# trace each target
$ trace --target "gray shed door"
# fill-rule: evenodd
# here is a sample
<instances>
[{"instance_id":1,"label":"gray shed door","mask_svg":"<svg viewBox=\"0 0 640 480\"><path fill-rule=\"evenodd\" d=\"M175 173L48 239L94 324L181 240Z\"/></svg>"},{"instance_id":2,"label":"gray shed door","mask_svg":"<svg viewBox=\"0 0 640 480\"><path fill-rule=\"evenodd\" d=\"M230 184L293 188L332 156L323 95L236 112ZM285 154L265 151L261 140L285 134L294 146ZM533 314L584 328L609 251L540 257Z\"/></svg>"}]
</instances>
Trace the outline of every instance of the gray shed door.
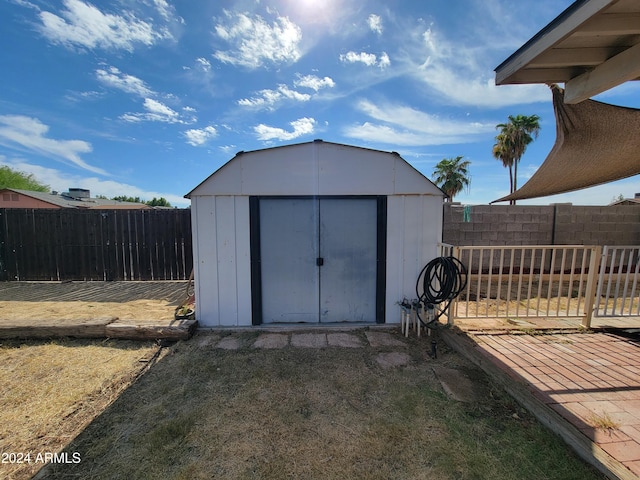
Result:
<instances>
[{"instance_id":1,"label":"gray shed door","mask_svg":"<svg viewBox=\"0 0 640 480\"><path fill-rule=\"evenodd\" d=\"M311 322L374 322L376 318L377 209L377 200L369 198L261 198L259 202L262 318L263 323L284 322L288 323Z\"/></svg>"}]
</instances>

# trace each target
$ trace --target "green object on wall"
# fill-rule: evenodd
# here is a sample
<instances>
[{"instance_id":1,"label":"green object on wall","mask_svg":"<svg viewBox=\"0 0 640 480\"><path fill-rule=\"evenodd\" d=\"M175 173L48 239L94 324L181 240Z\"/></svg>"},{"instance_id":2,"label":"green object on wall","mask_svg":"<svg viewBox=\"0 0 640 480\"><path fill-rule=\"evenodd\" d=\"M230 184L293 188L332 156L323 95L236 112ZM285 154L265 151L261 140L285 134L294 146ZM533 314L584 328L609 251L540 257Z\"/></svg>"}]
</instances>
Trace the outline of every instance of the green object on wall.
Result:
<instances>
[{"instance_id":1,"label":"green object on wall","mask_svg":"<svg viewBox=\"0 0 640 480\"><path fill-rule=\"evenodd\" d=\"M463 222L470 222L471 220L471 206L469 205L465 205L463 209Z\"/></svg>"}]
</instances>

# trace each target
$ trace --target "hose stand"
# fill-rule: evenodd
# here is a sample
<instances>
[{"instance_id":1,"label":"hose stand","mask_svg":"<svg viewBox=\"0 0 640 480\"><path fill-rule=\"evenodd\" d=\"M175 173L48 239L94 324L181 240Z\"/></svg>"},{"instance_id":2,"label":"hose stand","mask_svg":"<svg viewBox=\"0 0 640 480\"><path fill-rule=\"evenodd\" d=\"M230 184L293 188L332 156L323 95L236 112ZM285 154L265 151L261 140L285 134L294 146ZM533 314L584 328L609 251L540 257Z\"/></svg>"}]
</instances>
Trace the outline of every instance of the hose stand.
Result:
<instances>
[{"instance_id":1,"label":"hose stand","mask_svg":"<svg viewBox=\"0 0 640 480\"><path fill-rule=\"evenodd\" d=\"M437 331L440 325L438 320L448 309L453 301L464 289L467 283L467 269L456 257L438 257L429 262L421 271L416 282L416 292L419 304L423 307L424 319L420 316L420 307L416 308L417 318L421 325L428 328L430 333L433 329L431 345L431 357L437 359Z\"/></svg>"}]
</instances>

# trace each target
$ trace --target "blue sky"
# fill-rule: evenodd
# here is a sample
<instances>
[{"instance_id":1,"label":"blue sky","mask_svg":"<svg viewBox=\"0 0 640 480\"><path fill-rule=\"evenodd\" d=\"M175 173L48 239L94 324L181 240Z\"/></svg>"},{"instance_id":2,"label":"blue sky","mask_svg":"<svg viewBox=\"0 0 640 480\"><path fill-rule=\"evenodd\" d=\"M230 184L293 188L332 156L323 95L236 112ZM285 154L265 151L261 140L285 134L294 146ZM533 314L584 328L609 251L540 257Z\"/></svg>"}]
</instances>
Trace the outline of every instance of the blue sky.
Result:
<instances>
[{"instance_id":1,"label":"blue sky","mask_svg":"<svg viewBox=\"0 0 640 480\"><path fill-rule=\"evenodd\" d=\"M550 89L537 85L495 87L493 69L573 2L567 0L435 0L424 1L276 0L218 1L188 0L58 1L0 0L0 163L30 173L59 192L71 187L90 188L92 195L164 197L177 207L190 204L183 196L238 152L309 141L317 139L397 152L429 178L439 160L460 155L471 161L471 188L454 199L466 204L485 204L508 193L508 173L491 154L498 123L506 122L508 115L540 115L542 130L523 158L518 172L521 186L543 161L556 139ZM617 195L629 197L640 190L639 176L568 194L520 202L529 205L570 201L576 204L607 204ZM640 108L640 86L632 81L595 98L610 103Z\"/></svg>"}]
</instances>

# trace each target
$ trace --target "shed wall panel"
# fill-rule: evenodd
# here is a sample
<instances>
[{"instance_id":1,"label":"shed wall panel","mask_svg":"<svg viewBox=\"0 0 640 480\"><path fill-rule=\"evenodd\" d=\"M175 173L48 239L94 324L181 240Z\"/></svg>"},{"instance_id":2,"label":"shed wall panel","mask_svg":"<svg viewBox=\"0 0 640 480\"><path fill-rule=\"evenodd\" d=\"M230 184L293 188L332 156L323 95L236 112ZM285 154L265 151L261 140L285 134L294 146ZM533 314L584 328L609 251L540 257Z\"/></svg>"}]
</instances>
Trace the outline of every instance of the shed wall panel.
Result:
<instances>
[{"instance_id":1,"label":"shed wall panel","mask_svg":"<svg viewBox=\"0 0 640 480\"><path fill-rule=\"evenodd\" d=\"M440 197L436 197L428 195L398 195L388 197L387 275L386 318L386 323L398 323L400 319L400 310L397 305L403 298L412 299L416 298L415 288L418 275L425 264L437 256L437 245L441 241L442 221L442 206Z\"/></svg>"},{"instance_id":2,"label":"shed wall panel","mask_svg":"<svg viewBox=\"0 0 640 480\"><path fill-rule=\"evenodd\" d=\"M415 296L410 289L405 288L403 276L404 240L405 222L405 218L403 214L405 197L401 196L396 196L387 198L387 253L386 286L385 319L387 323L394 323L400 321L400 312L396 302L400 302L404 296L410 299Z\"/></svg>"},{"instance_id":3,"label":"shed wall panel","mask_svg":"<svg viewBox=\"0 0 640 480\"><path fill-rule=\"evenodd\" d=\"M195 267L196 291L196 313L199 323L206 327L251 325L250 275L249 208L249 198L242 196L200 196L195 199L192 206L194 219L198 223L194 228L194 254L198 260Z\"/></svg>"},{"instance_id":4,"label":"shed wall panel","mask_svg":"<svg viewBox=\"0 0 640 480\"><path fill-rule=\"evenodd\" d=\"M233 326L237 324L238 313L237 308L236 234L235 201L233 196L218 196L215 201L215 210L214 219L216 227L216 255L217 271L218 299L225 299L219 303L218 312L218 325L225 326Z\"/></svg>"},{"instance_id":5,"label":"shed wall panel","mask_svg":"<svg viewBox=\"0 0 640 480\"><path fill-rule=\"evenodd\" d=\"M237 292L235 296L237 300L237 320L236 325L241 326L248 326L252 325L251 286L250 224L249 213L249 197L245 196L239 196L235 198L235 226L236 232L235 236L236 240L236 284Z\"/></svg>"},{"instance_id":6,"label":"shed wall panel","mask_svg":"<svg viewBox=\"0 0 640 480\"><path fill-rule=\"evenodd\" d=\"M194 257L194 271L196 306L196 315L199 322L205 326L214 326L219 320L218 301L217 243L215 211L216 198L209 196L201 196L192 199L192 222Z\"/></svg>"}]
</instances>

